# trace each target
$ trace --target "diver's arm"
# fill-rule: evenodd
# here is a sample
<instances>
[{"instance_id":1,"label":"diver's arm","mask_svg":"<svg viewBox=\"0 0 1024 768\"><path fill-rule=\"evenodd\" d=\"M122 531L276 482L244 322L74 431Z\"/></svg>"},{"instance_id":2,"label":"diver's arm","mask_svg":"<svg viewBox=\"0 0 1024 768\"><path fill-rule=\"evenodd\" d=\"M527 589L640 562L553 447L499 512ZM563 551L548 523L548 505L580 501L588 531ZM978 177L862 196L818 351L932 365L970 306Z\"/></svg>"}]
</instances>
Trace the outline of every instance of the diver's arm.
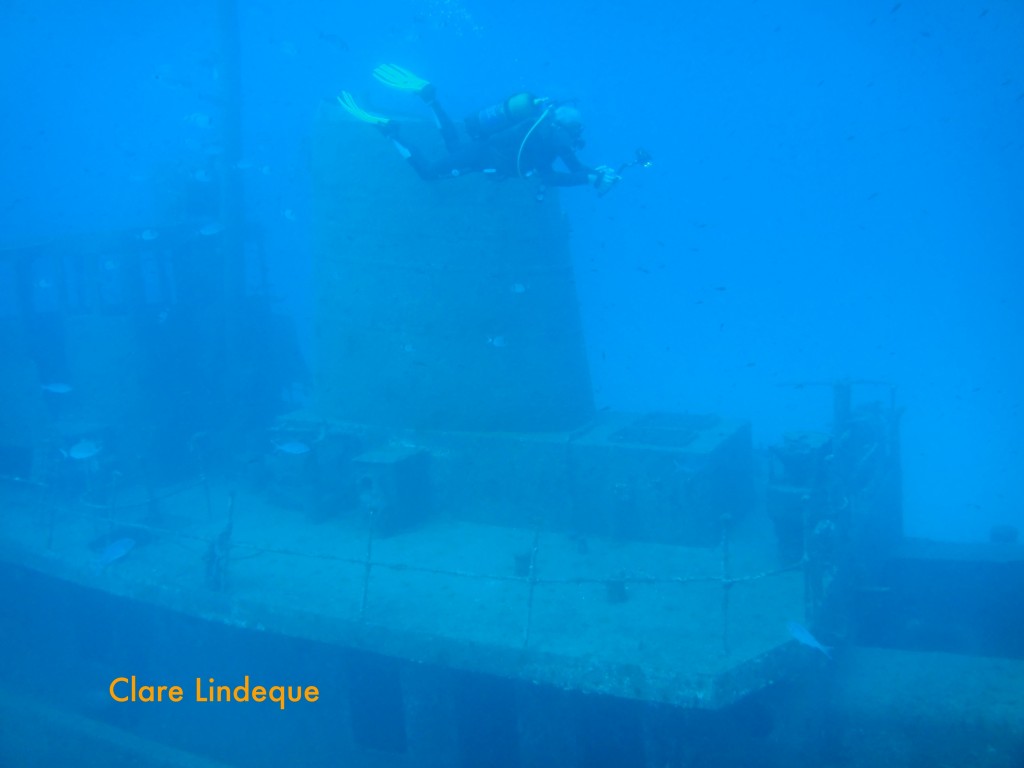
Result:
<instances>
[{"instance_id":1,"label":"diver's arm","mask_svg":"<svg viewBox=\"0 0 1024 768\"><path fill-rule=\"evenodd\" d=\"M610 167L605 165L589 168L583 165L571 150L567 150L559 155L570 170L572 176L584 176L584 181L576 183L584 183L592 185L597 191L599 196L603 196L621 179L617 172Z\"/></svg>"},{"instance_id":2,"label":"diver's arm","mask_svg":"<svg viewBox=\"0 0 1024 768\"><path fill-rule=\"evenodd\" d=\"M559 152L557 156L567 168L569 172L559 171L550 168L540 174L545 184L552 186L579 186L593 183L592 175L595 171L585 166L571 149L566 148Z\"/></svg>"},{"instance_id":3,"label":"diver's arm","mask_svg":"<svg viewBox=\"0 0 1024 768\"><path fill-rule=\"evenodd\" d=\"M585 176L593 172L593 170L584 165L579 159L573 150L569 148L565 148L559 152L558 156L569 171L573 174L581 174Z\"/></svg>"},{"instance_id":4,"label":"diver's arm","mask_svg":"<svg viewBox=\"0 0 1024 768\"><path fill-rule=\"evenodd\" d=\"M574 170L568 173L555 171L550 169L540 174L544 183L550 186L576 186L589 185L594 187L597 191L599 196L603 196L620 180L620 176L611 168L607 166L599 166L593 169L583 166L580 162L578 171Z\"/></svg>"},{"instance_id":5,"label":"diver's arm","mask_svg":"<svg viewBox=\"0 0 1024 768\"><path fill-rule=\"evenodd\" d=\"M569 173L551 170L538 174L545 184L549 186L562 186L562 187L586 185L591 183L590 174L585 170L581 173Z\"/></svg>"}]
</instances>

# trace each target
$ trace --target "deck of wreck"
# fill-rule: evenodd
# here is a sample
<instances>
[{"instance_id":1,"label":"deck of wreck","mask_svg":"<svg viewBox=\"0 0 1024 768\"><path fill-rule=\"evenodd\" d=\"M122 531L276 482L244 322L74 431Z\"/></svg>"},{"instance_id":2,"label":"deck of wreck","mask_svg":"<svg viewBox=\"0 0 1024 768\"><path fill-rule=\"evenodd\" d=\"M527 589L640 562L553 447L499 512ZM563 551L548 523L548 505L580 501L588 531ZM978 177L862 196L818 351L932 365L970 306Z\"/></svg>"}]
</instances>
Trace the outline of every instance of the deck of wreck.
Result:
<instances>
[{"instance_id":1,"label":"deck of wreck","mask_svg":"<svg viewBox=\"0 0 1024 768\"><path fill-rule=\"evenodd\" d=\"M213 622L323 642L405 659L622 698L701 708L717 709L785 677L816 658L789 638L785 622L803 617L804 575L800 567L779 567L772 540L756 517L744 521L727 550L567 535L556 531L488 526L440 518L385 538L372 538L365 528L340 518L313 524L297 511L271 503L264 494L201 484L164 491L157 505L144 489L122 489L115 509L88 507L81 500L60 504L35 485L7 483L3 489L6 512L0 519L0 556L8 562L127 599L142 601ZM224 529L228 504L234 507L230 554L219 589L211 588L207 566L210 547ZM120 538L134 541L129 553L103 565L102 548Z\"/></svg>"}]
</instances>

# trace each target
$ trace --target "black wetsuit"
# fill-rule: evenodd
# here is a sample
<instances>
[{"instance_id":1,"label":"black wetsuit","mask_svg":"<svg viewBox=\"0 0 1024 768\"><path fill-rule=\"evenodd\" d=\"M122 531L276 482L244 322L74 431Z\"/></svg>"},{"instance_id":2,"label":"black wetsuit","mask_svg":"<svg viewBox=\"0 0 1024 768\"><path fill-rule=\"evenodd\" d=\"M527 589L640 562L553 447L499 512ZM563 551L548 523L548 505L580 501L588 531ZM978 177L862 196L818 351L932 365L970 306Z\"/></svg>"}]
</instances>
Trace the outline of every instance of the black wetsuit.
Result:
<instances>
[{"instance_id":1,"label":"black wetsuit","mask_svg":"<svg viewBox=\"0 0 1024 768\"><path fill-rule=\"evenodd\" d=\"M543 184L551 186L576 186L590 183L592 170L583 164L576 155L573 145L574 139L565 129L555 123L552 114L537 110L536 114L501 131L484 136L461 139L459 129L434 99L427 102L437 116L447 151L446 156L431 162L392 133L392 139L409 153L408 160L420 177L428 181L475 172L493 173L498 178L522 177L536 175ZM564 171L555 170L554 165L559 159L565 167Z\"/></svg>"}]
</instances>

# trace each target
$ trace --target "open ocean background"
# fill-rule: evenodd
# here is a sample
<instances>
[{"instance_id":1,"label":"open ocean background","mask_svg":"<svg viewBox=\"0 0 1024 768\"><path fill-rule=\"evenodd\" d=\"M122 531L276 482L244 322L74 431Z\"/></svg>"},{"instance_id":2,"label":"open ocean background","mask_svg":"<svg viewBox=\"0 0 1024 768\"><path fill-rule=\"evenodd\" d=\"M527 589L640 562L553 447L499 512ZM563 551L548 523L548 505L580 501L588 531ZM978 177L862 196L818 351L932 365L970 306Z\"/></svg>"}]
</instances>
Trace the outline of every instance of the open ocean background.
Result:
<instances>
[{"instance_id":1,"label":"open ocean background","mask_svg":"<svg viewBox=\"0 0 1024 768\"><path fill-rule=\"evenodd\" d=\"M1024 352L1024 5L1017 0L913 2L548 3L417 0L384 4L240 2L246 216L265 227L277 307L295 318L307 348L311 332L309 136L316 108L345 88L392 108L369 74L381 62L395 62L433 81L452 116L462 116L521 90L578 100L587 125L586 163L618 165L643 146L655 157L650 169L630 169L614 192L600 200L588 188L565 191L597 404L619 410L711 412L752 419L757 444L775 443L787 429L828 428L832 392L812 385L845 377L893 383L906 410L903 437L907 534L945 539L983 540L992 524L1024 525ZM167 177L205 172L216 155L222 123L216 3L59 2L7 0L0 7L0 243L9 244L106 229L159 228ZM412 112L423 106L405 97L394 108Z\"/></svg>"}]
</instances>

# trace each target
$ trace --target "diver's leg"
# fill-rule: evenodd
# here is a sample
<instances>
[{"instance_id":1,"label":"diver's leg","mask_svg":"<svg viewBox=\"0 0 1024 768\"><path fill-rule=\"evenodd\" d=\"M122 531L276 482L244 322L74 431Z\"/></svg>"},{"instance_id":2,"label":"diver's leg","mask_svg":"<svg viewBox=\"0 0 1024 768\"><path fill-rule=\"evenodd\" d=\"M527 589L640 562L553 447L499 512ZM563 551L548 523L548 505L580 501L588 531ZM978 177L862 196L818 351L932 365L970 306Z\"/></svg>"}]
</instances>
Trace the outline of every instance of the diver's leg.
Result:
<instances>
[{"instance_id":1,"label":"diver's leg","mask_svg":"<svg viewBox=\"0 0 1024 768\"><path fill-rule=\"evenodd\" d=\"M440 175L435 165L425 158L418 150L403 139L399 137L397 124L393 122L380 126L381 130L390 140L402 158L406 160L421 178L426 181L433 181Z\"/></svg>"},{"instance_id":2,"label":"diver's leg","mask_svg":"<svg viewBox=\"0 0 1024 768\"><path fill-rule=\"evenodd\" d=\"M437 100L436 95L436 90L433 85L428 83L419 92L421 97L431 109L445 145L449 152L455 152L459 146L460 142L456 125Z\"/></svg>"},{"instance_id":3,"label":"diver's leg","mask_svg":"<svg viewBox=\"0 0 1024 768\"><path fill-rule=\"evenodd\" d=\"M432 165L432 169L437 178L446 177L456 177L466 173L483 172L487 170L488 160L488 154L482 144L478 142L469 142L460 144L452 151Z\"/></svg>"},{"instance_id":4,"label":"diver's leg","mask_svg":"<svg viewBox=\"0 0 1024 768\"><path fill-rule=\"evenodd\" d=\"M413 153L407 159L420 176L426 180L432 180L457 177L467 173L486 171L485 158L476 143L459 145L455 150L432 162L424 162L422 158Z\"/></svg>"},{"instance_id":5,"label":"diver's leg","mask_svg":"<svg viewBox=\"0 0 1024 768\"><path fill-rule=\"evenodd\" d=\"M459 144L458 134L455 124L445 112L436 99L436 90L433 84L403 68L393 64L383 64L374 69L374 76L377 80L390 87L405 91L416 92L431 108L445 144L449 151L454 151Z\"/></svg>"},{"instance_id":6,"label":"diver's leg","mask_svg":"<svg viewBox=\"0 0 1024 768\"><path fill-rule=\"evenodd\" d=\"M458 144L443 157L435 161L429 161L414 147L399 136L397 124L392 121L387 124L378 126L390 140L400 154L423 180L432 181L447 177L456 177L465 173L485 171L489 160L488 155L483 145L478 142Z\"/></svg>"}]
</instances>

